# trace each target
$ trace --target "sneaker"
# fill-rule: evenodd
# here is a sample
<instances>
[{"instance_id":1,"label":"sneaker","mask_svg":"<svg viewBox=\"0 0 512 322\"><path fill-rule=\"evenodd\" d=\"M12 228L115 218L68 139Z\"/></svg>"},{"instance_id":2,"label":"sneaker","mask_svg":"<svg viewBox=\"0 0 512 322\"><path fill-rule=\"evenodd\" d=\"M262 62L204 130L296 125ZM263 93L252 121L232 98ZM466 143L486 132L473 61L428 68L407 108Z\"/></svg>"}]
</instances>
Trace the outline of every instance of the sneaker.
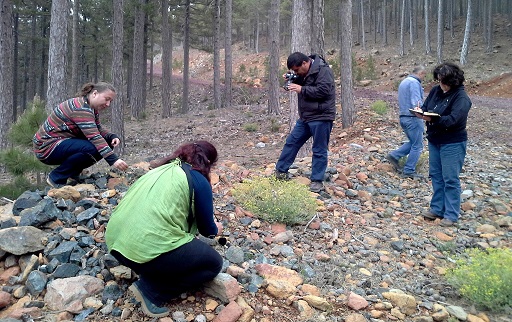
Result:
<instances>
[{"instance_id":1,"label":"sneaker","mask_svg":"<svg viewBox=\"0 0 512 322\"><path fill-rule=\"evenodd\" d=\"M134 294L136 300L140 302L143 312L147 315L153 317L163 317L169 315L169 310L166 308L157 306L144 296L141 291L140 291L135 281L128 289Z\"/></svg>"},{"instance_id":2,"label":"sneaker","mask_svg":"<svg viewBox=\"0 0 512 322\"><path fill-rule=\"evenodd\" d=\"M58 184L56 183L51 179L49 175L48 175L46 179L47 184L53 188L60 188L64 186L63 184Z\"/></svg>"},{"instance_id":3,"label":"sneaker","mask_svg":"<svg viewBox=\"0 0 512 322\"><path fill-rule=\"evenodd\" d=\"M430 220L440 219L443 218L431 212L429 212L427 213L422 214L423 217Z\"/></svg>"},{"instance_id":4,"label":"sneaker","mask_svg":"<svg viewBox=\"0 0 512 322\"><path fill-rule=\"evenodd\" d=\"M425 178L424 177L424 176L415 172L411 172L413 173L403 173L402 176L404 178L421 179Z\"/></svg>"},{"instance_id":5,"label":"sneaker","mask_svg":"<svg viewBox=\"0 0 512 322\"><path fill-rule=\"evenodd\" d=\"M324 187L323 182L319 181L312 181L310 185L310 191L317 193L324 190Z\"/></svg>"},{"instance_id":6,"label":"sneaker","mask_svg":"<svg viewBox=\"0 0 512 322\"><path fill-rule=\"evenodd\" d=\"M390 155L392 154L387 154L385 158L391 163L396 171L401 172L400 165L399 166L399 161L392 156Z\"/></svg>"},{"instance_id":7,"label":"sneaker","mask_svg":"<svg viewBox=\"0 0 512 322\"><path fill-rule=\"evenodd\" d=\"M274 171L274 176L277 180L281 180L286 181L290 180L289 173L287 172L281 172L277 170Z\"/></svg>"},{"instance_id":8,"label":"sneaker","mask_svg":"<svg viewBox=\"0 0 512 322\"><path fill-rule=\"evenodd\" d=\"M441 220L439 224L440 226L447 227L454 226L456 223L448 219L445 218Z\"/></svg>"}]
</instances>

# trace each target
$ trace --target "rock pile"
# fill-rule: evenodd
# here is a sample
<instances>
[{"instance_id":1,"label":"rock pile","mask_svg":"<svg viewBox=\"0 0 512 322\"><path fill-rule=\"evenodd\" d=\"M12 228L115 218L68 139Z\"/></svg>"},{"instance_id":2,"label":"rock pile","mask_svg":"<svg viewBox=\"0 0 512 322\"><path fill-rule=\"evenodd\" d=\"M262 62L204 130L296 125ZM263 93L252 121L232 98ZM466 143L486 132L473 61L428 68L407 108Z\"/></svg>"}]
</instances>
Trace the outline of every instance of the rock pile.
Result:
<instances>
[{"instance_id":1,"label":"rock pile","mask_svg":"<svg viewBox=\"0 0 512 322\"><path fill-rule=\"evenodd\" d=\"M201 290L187 294L169 305L172 315L159 321L269 322L274 321L446 321L451 317L466 321L506 321L506 316L477 310L461 300L442 276L455 256L470 248L510 247L512 242L511 186L511 152L508 148L476 141L470 143L463 178L463 214L457 227L444 228L422 219L421 213L428 210L430 186L427 180L401 178L384 159L385 153L401 139L398 128L384 124L381 128L362 130L362 134L347 140L351 133L334 130L325 191L318 195L318 213L305 225L290 227L263 222L236 204L229 193L233 183L257 175L271 175L273 164L260 170L246 169L233 162L225 161L218 165L212 178L217 217L223 220L228 244L224 247L208 239L225 259L223 273ZM85 178L85 183L58 189L24 192L14 203L0 207L0 321L85 321L148 321L127 289L136 276L108 254L104 241L104 234L111 213L129 186L144 171L142 166L125 177L112 173L97 173ZM297 161L292 170L294 180L307 183L311 158Z\"/></svg>"}]
</instances>

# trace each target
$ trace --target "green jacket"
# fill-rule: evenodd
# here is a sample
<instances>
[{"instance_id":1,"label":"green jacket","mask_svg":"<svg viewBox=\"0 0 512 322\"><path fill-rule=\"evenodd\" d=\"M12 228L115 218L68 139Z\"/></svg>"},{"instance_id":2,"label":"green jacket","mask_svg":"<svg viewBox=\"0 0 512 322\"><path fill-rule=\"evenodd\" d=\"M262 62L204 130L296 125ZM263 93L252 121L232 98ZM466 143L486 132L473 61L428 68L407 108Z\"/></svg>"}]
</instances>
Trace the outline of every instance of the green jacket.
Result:
<instances>
[{"instance_id":1,"label":"green jacket","mask_svg":"<svg viewBox=\"0 0 512 322\"><path fill-rule=\"evenodd\" d=\"M187 220L189 213L189 189L186 175L180 166L181 161L177 160L152 170L137 180L130 188L111 216L106 231L106 241L109 251L116 250L125 257L137 263L143 263L147 262L163 253L173 250L191 241L197 232L197 227L195 223L189 233Z\"/></svg>"}]
</instances>

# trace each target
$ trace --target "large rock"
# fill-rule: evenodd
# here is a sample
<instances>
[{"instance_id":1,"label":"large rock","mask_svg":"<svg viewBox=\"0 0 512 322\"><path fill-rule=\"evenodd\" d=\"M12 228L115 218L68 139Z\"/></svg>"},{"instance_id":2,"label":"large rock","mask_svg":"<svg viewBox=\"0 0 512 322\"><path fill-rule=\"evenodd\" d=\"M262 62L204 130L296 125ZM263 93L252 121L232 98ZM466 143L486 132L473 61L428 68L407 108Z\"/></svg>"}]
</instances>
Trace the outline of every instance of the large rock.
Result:
<instances>
[{"instance_id":1,"label":"large rock","mask_svg":"<svg viewBox=\"0 0 512 322\"><path fill-rule=\"evenodd\" d=\"M47 292L44 299L49 309L59 311L64 310L76 314L83 310L83 302L86 298L94 295L102 291L104 287L104 284L102 280L88 275L54 280L47 285Z\"/></svg>"},{"instance_id":2,"label":"large rock","mask_svg":"<svg viewBox=\"0 0 512 322\"><path fill-rule=\"evenodd\" d=\"M45 247L42 242L42 239L48 235L38 228L31 226L25 226L23 227L13 227L0 230L0 249L9 253L16 255L21 255L29 253L33 253L41 250Z\"/></svg>"}]
</instances>

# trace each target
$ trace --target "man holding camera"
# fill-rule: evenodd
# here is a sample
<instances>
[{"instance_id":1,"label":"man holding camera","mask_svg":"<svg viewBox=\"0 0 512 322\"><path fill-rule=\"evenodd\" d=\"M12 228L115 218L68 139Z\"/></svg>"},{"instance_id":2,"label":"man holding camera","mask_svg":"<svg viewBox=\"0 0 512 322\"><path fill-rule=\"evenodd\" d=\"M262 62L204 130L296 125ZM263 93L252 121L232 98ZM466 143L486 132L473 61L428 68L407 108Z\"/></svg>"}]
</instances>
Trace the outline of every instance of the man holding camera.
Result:
<instances>
[{"instance_id":1,"label":"man holding camera","mask_svg":"<svg viewBox=\"0 0 512 322\"><path fill-rule=\"evenodd\" d=\"M288 136L276 166L275 176L279 179L288 179L288 171L300 149L310 137L313 137L312 153L313 151L310 190L317 193L324 189L323 182L327 166L328 144L336 113L335 100L335 85L333 72L325 60L319 55L308 56L299 52L295 52L288 57L286 66L298 76L285 76L288 81L284 89L298 93L298 107L299 117L292 131Z\"/></svg>"}]
</instances>

